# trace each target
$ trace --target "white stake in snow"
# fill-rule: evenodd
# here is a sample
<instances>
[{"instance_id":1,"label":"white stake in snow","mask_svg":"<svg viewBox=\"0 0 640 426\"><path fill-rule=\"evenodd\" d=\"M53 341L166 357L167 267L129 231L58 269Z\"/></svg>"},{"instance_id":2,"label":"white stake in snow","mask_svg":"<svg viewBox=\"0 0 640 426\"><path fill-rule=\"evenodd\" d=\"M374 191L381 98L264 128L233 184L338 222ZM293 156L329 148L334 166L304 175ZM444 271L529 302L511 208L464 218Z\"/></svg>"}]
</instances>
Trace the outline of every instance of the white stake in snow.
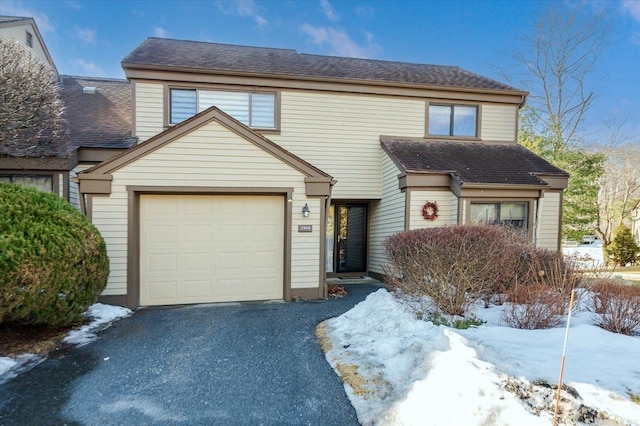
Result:
<instances>
[{"instance_id":1,"label":"white stake in snow","mask_svg":"<svg viewBox=\"0 0 640 426\"><path fill-rule=\"evenodd\" d=\"M553 421L553 426L556 426L557 422L557 417L559 409L560 396L562 387L563 376L565 364L566 352L569 331L571 319L571 314L573 309L575 290L572 290L571 294L569 307L567 316L568 316L565 333L564 344L563 350L559 377L557 391L555 407Z\"/></svg>"}]
</instances>

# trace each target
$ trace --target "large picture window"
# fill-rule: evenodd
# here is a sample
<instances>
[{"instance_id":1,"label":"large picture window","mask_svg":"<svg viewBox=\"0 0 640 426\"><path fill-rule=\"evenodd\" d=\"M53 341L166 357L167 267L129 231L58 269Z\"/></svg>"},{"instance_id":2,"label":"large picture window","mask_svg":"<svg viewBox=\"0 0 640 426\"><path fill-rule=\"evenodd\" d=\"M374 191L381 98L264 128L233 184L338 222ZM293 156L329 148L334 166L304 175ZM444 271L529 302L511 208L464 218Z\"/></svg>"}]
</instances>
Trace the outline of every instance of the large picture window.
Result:
<instances>
[{"instance_id":1,"label":"large picture window","mask_svg":"<svg viewBox=\"0 0 640 426\"><path fill-rule=\"evenodd\" d=\"M266 93L231 91L221 91L194 89L170 89L170 124L177 124L210 107L215 106L244 124L253 128L264 129L276 129L276 93Z\"/></svg>"},{"instance_id":2,"label":"large picture window","mask_svg":"<svg viewBox=\"0 0 640 426\"><path fill-rule=\"evenodd\" d=\"M478 225L489 224L498 224L505 225L516 228L526 229L528 220L528 203L509 202L483 203L476 203L472 202L470 205L470 224Z\"/></svg>"},{"instance_id":3,"label":"large picture window","mask_svg":"<svg viewBox=\"0 0 640 426\"><path fill-rule=\"evenodd\" d=\"M0 175L0 183L14 183L23 186L28 187L32 187L41 190L45 192L53 192L53 177L49 175L16 175L4 176Z\"/></svg>"},{"instance_id":4,"label":"large picture window","mask_svg":"<svg viewBox=\"0 0 640 426\"><path fill-rule=\"evenodd\" d=\"M473 137L477 136L477 106L459 105L449 105L429 104L429 114L428 131L429 135L438 136L446 136Z\"/></svg>"}]
</instances>

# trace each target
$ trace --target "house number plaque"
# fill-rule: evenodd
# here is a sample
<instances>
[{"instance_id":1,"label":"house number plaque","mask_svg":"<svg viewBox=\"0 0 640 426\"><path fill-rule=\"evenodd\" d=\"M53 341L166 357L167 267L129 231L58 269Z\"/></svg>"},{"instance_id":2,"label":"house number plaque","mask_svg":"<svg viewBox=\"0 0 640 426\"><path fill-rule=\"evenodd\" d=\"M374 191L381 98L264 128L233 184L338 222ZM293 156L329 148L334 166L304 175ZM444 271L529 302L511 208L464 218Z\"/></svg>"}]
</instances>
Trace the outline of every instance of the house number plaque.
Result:
<instances>
[{"instance_id":1,"label":"house number plaque","mask_svg":"<svg viewBox=\"0 0 640 426\"><path fill-rule=\"evenodd\" d=\"M298 232L312 232L312 225L298 225Z\"/></svg>"}]
</instances>

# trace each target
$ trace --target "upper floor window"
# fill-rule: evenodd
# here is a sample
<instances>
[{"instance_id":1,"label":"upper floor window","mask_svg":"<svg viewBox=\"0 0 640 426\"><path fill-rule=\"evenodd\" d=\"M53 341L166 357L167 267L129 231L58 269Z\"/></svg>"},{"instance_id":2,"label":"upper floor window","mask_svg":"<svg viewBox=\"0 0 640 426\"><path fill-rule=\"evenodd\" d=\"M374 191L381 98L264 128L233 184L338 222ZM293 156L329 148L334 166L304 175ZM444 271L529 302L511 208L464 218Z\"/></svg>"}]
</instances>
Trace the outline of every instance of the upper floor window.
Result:
<instances>
[{"instance_id":1,"label":"upper floor window","mask_svg":"<svg viewBox=\"0 0 640 426\"><path fill-rule=\"evenodd\" d=\"M276 129L276 93L270 93L227 91L220 91L196 89L170 89L170 124L176 124L214 105L244 124L253 128Z\"/></svg>"},{"instance_id":2,"label":"upper floor window","mask_svg":"<svg viewBox=\"0 0 640 426\"><path fill-rule=\"evenodd\" d=\"M528 218L528 203L499 202L493 203L476 203L472 202L470 205L470 223L474 225L493 224L497 224L506 225L515 228L519 228L526 229Z\"/></svg>"},{"instance_id":3,"label":"upper floor window","mask_svg":"<svg viewBox=\"0 0 640 426\"><path fill-rule=\"evenodd\" d=\"M429 104L428 134L438 136L468 136L473 137L477 136L477 114L478 110L477 106L461 105L449 105Z\"/></svg>"},{"instance_id":4,"label":"upper floor window","mask_svg":"<svg viewBox=\"0 0 640 426\"><path fill-rule=\"evenodd\" d=\"M31 33L27 31L26 34L26 45L29 47L33 47L33 37Z\"/></svg>"}]
</instances>

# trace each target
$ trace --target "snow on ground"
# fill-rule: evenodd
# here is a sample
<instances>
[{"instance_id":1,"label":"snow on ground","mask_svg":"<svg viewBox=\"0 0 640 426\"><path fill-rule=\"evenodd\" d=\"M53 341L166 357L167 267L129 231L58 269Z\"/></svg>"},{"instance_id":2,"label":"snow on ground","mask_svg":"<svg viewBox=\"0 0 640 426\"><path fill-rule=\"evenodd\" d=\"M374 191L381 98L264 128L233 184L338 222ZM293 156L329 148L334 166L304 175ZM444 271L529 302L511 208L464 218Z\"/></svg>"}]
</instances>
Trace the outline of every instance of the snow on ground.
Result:
<instances>
[{"instance_id":1,"label":"snow on ground","mask_svg":"<svg viewBox=\"0 0 640 426\"><path fill-rule=\"evenodd\" d=\"M62 341L67 344L81 346L88 343L97 338L97 333L109 327L113 321L130 316L133 312L126 308L98 303L90 306L84 315L92 321L88 324L83 326L78 329L70 331ZM33 354L22 354L16 357L0 357L0 385L12 379L18 375L34 367L46 359L46 357Z\"/></svg>"},{"instance_id":2,"label":"snow on ground","mask_svg":"<svg viewBox=\"0 0 640 426\"><path fill-rule=\"evenodd\" d=\"M583 269L596 269L604 266L604 256L602 248L602 244L600 240L596 240L593 244L584 244L577 247L564 247L562 250L565 256L571 257L576 260L577 266Z\"/></svg>"},{"instance_id":3,"label":"snow on ground","mask_svg":"<svg viewBox=\"0 0 640 426\"><path fill-rule=\"evenodd\" d=\"M510 381L526 386L539 379L554 385L558 379L564 336L564 327L545 330L520 330L507 327L500 321L502 307L475 308L475 315L488 323L476 328L457 330L418 319L393 295L382 289L376 292L345 314L328 320L321 325L319 335L325 334L329 343L324 345L328 361L345 382L345 388L362 424L447 425L474 424L499 424L522 425L550 424L552 415L547 411L534 413L512 392L505 389ZM580 312L572 320L563 382L575 388L583 399L573 404L576 410L580 403L604 412L619 424L640 424L640 405L631 401L627 393L640 394L640 336L629 337L608 332L592 324L590 313ZM538 386L530 399L543 401L544 388ZM553 402L551 390L547 388L546 403Z\"/></svg>"}]
</instances>

